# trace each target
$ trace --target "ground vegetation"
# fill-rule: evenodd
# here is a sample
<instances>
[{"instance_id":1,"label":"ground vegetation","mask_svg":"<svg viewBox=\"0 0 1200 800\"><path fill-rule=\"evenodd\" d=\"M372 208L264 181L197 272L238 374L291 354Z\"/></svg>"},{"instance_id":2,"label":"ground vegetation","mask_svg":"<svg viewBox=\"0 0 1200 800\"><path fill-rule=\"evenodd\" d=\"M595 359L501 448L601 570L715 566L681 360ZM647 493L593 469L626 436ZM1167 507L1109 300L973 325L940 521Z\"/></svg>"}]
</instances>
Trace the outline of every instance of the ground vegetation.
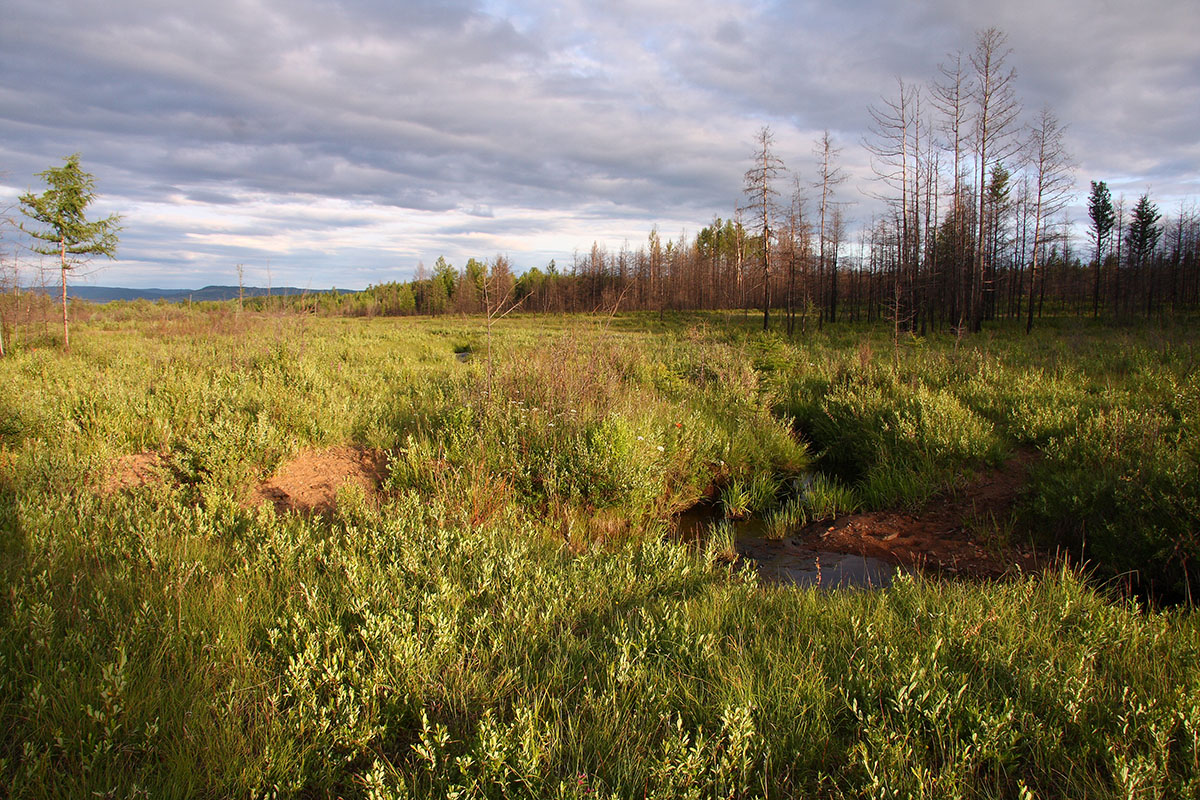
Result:
<instances>
[{"instance_id":1,"label":"ground vegetation","mask_svg":"<svg viewBox=\"0 0 1200 800\"><path fill-rule=\"evenodd\" d=\"M1024 337L1019 321L979 337L904 337L897 357L889 330L840 322L798 344L737 314L527 315L355 320L224 305L109 304L77 322L85 333L70 352L25 338L0 363L0 697L0 778L12 797L145 796L403 797L1194 796L1200 786L1200 627L1186 597L1196 578L1198 354L1191 326L1122 328L1047 319L1053 337ZM990 476L1017 455L1028 472L1011 505L977 521L976 539L1066 554L1051 569L969 581L910 569L887 590L828 592L769 584L724 543L676 541L672 517L741 483L746 514L911 510ZM337 468L347 479L315 484Z\"/></svg>"}]
</instances>

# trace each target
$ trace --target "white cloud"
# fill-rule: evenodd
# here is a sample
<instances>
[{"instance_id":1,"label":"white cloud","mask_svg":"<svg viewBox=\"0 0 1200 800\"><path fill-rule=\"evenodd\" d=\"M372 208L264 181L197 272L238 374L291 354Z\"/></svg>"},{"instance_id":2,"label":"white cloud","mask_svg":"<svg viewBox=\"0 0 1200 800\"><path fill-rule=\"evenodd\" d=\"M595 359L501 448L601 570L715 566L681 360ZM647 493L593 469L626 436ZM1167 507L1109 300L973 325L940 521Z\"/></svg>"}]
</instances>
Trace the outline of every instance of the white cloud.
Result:
<instances>
[{"instance_id":1,"label":"white cloud","mask_svg":"<svg viewBox=\"0 0 1200 800\"><path fill-rule=\"evenodd\" d=\"M1092 176L1139 193L1148 183L1165 199L1195 190L1200 170L1200 85L1199 7L1191 0L1155 0L1135 6L1100 0L1018 0L985 12L969 0L943 0L898 4L864 0L839 4L660 0L653 2L438 2L218 0L197 4L136 0L110 2L10 0L0 35L0 168L13 188L34 184L33 173L78 150L95 176L106 207L126 215L121 261L103 272L103 281L133 285L227 282L235 263L271 260L276 277L348 286L396 277L443 252L454 261L506 251L521 267L568 260L575 249L640 242L655 222L667 236L733 212L757 127L768 122L776 132L779 154L808 182L813 176L812 142L824 128L832 129L852 179L843 192L863 221L871 214L868 159L860 146L869 104L892 92L894 75L924 82L949 51L972 48L974 30L995 23L1007 31L1026 106L1052 105L1067 124L1083 187Z\"/></svg>"}]
</instances>

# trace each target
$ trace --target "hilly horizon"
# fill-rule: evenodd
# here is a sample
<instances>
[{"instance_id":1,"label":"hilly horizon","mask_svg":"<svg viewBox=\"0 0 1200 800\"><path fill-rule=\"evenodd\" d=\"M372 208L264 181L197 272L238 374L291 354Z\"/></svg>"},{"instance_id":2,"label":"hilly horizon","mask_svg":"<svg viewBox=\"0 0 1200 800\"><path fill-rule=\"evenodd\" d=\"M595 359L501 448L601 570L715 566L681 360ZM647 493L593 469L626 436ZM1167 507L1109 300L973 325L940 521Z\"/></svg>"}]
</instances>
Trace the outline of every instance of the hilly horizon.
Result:
<instances>
[{"instance_id":1,"label":"hilly horizon","mask_svg":"<svg viewBox=\"0 0 1200 800\"><path fill-rule=\"evenodd\" d=\"M99 303L104 303L122 300L129 301L142 299L155 301L180 302L222 301L237 299L239 295L239 286L210 285L197 289L171 289L73 285L67 284L67 294L69 298ZM354 293L354 290L328 289L304 289L290 286L278 287L265 287L245 286L240 290L243 297L286 296L307 294L323 294L331 292ZM41 293L56 297L61 293L61 283L47 286L26 286L23 291Z\"/></svg>"}]
</instances>

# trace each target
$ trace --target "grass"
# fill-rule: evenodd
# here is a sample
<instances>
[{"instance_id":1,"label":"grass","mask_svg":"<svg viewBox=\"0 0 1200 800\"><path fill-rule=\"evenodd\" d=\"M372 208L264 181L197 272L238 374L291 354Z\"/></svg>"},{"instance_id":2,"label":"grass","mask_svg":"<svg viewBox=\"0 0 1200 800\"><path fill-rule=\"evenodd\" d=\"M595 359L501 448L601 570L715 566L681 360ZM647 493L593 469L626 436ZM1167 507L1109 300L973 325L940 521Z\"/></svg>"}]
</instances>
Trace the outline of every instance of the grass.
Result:
<instances>
[{"instance_id":1,"label":"grass","mask_svg":"<svg viewBox=\"0 0 1200 800\"><path fill-rule=\"evenodd\" d=\"M453 357L481 331L481 320L324 320L115 306L77 326L73 353L25 349L0 362L0 716L0 779L13 797L797 797L1194 797L1200 790L1200 619L1188 608L1153 608L1114 598L1069 569L985 585L903 578L887 591L830 593L768 586L728 557L730 525L702 551L664 536L671 513L738 485L743 508L786 521L866 504L915 502L1017 446L1038 447L1037 477L1010 535L1065 536L1060 520L1085 512L1089 554L1124 524L1130 560L1196 528L1189 460L1195 454L1195 350L1188 335L1087 330L1041 344L1011 336L907 345L896 373L882 333L845 331L798 344L721 327L717 318L509 318L495 326L492 364ZM390 470L378 498L346 488L331 515L306 516L246 505L247 490L301 449L348 444L386 450ZM165 480L110 494L98 490L115 457L148 450L164 456ZM823 472L799 499L783 491L813 463L794 431L805 435Z\"/></svg>"},{"instance_id":2,"label":"grass","mask_svg":"<svg viewBox=\"0 0 1200 800\"><path fill-rule=\"evenodd\" d=\"M988 332L975 339L914 339L904 345L893 368L878 331L844 329L798 350L796 368L775 375L776 413L793 419L816 453L818 469L850 486L865 509L918 508L942 490L962 485L974 470L998 464L1017 447L1038 451L1019 510L1021 527L1036 536L1045 548L1069 551L1103 577L1132 576L1141 590L1178 600L1192 596L1200 586L1200 356L1192 322L1165 329L1109 329L1085 320L1055 320L1040 337L1025 337L1015 329Z\"/></svg>"},{"instance_id":3,"label":"grass","mask_svg":"<svg viewBox=\"0 0 1200 800\"><path fill-rule=\"evenodd\" d=\"M781 540L806 525L808 521L808 514L804 501L799 497L795 497L788 500L767 514L764 518L764 526L767 538L774 540Z\"/></svg>"}]
</instances>

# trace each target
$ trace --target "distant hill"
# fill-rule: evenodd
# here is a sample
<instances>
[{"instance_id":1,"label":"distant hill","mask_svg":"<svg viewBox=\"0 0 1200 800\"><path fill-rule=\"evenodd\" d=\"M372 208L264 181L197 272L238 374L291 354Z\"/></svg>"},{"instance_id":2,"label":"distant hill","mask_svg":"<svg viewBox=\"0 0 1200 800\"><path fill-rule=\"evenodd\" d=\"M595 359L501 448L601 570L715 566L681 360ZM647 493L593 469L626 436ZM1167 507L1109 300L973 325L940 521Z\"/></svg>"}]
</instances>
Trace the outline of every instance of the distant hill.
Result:
<instances>
[{"instance_id":1,"label":"distant hill","mask_svg":"<svg viewBox=\"0 0 1200 800\"><path fill-rule=\"evenodd\" d=\"M208 286L198 289L142 289L80 285L68 285L67 292L69 298L101 303L122 300L144 299L153 301L182 302L219 301L237 299L240 289L236 286ZM273 296L328 293L333 289L302 289L294 287L273 287L269 290L262 287L244 287L243 292L245 297ZM42 287L26 287L24 291L39 292L58 297L62 288L58 285Z\"/></svg>"}]
</instances>

